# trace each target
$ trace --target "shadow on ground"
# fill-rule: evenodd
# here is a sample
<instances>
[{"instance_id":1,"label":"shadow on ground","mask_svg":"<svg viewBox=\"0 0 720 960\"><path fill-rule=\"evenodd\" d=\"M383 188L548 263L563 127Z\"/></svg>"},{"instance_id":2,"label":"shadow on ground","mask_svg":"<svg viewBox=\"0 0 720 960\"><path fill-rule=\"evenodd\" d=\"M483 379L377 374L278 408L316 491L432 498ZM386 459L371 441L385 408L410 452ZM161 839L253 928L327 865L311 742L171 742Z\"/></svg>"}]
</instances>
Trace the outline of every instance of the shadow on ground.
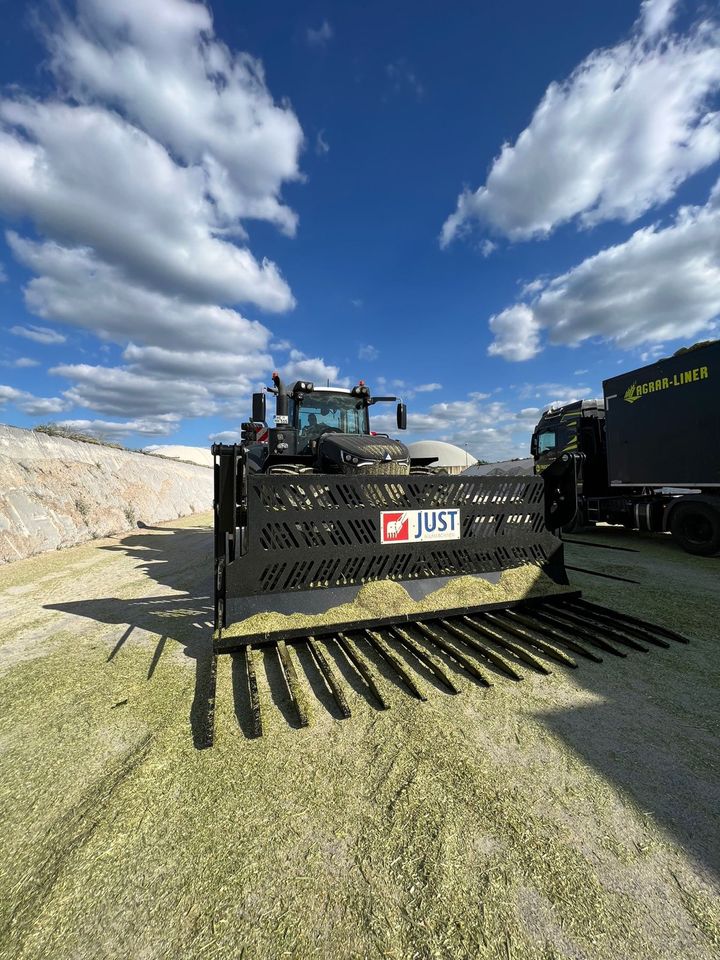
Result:
<instances>
[{"instance_id":1,"label":"shadow on ground","mask_svg":"<svg viewBox=\"0 0 720 960\"><path fill-rule=\"evenodd\" d=\"M717 813L720 803L720 779L717 766L717 736L708 729L708 716L674 713L641 695L632 697L617 670L632 669L645 672L660 670L666 675L669 687L676 682L665 665L646 656L643 665L620 664L607 671L604 664L594 665L577 678L584 687L604 698L601 704L548 713L540 711L536 716L577 754L618 790L626 807L635 806L650 813L672 839L687 851L716 878L720 877L720 832L717 827ZM627 838L627 846L633 857L641 852L634 839ZM689 685L677 691L680 703L693 693ZM638 652L633 658L644 657Z\"/></svg>"},{"instance_id":2,"label":"shadow on ground","mask_svg":"<svg viewBox=\"0 0 720 960\"><path fill-rule=\"evenodd\" d=\"M539 711L537 717L627 798L628 803L650 812L668 834L716 878L720 876L720 832L717 828L717 811L720 807L720 769L717 763L718 737L717 702L720 691L720 649L715 636L720 609L717 587L720 557L695 557L682 552L669 535L630 532L618 527L599 527L578 536L590 546L576 546L568 553L572 561L593 569L636 577L639 585L604 583L592 577L582 577L579 585L598 602L679 630L691 641L688 646L672 643L669 650L628 651L626 660L604 657L604 663L577 671L573 679L597 697L595 704L557 711ZM602 549L603 545L637 552L633 554Z\"/></svg>"},{"instance_id":3,"label":"shadow on ground","mask_svg":"<svg viewBox=\"0 0 720 960\"><path fill-rule=\"evenodd\" d=\"M138 629L158 635L158 641L148 665L147 680L151 679L169 640L181 644L186 656L195 661L195 689L190 714L190 725L195 746L200 749L207 745L207 734L213 706L212 589L212 531L207 527L163 527L146 527L116 543L99 547L103 550L122 553L139 561L137 568L143 570L149 579L176 592L168 595L152 595L135 599L107 597L47 605L47 608L89 618L101 623L128 625L107 657L112 660L119 655L134 631Z\"/></svg>"}]
</instances>

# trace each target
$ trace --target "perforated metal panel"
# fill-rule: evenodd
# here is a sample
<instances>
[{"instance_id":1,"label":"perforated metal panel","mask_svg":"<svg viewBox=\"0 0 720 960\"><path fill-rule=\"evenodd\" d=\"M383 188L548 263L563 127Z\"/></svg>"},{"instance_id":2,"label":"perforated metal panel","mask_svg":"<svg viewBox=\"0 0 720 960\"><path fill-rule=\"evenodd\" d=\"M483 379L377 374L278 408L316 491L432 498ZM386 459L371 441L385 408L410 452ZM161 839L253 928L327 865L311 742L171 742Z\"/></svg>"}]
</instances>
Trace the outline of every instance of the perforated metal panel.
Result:
<instances>
[{"instance_id":1,"label":"perforated metal panel","mask_svg":"<svg viewBox=\"0 0 720 960\"><path fill-rule=\"evenodd\" d=\"M247 475L245 552L227 566L227 597L241 597L352 585L382 579L405 580L499 571L530 562L538 564L558 583L567 583L560 541L547 530L544 520L544 487L541 477L490 478L477 476L345 477L307 475L296 478L253 474ZM380 544L380 512L436 509L456 508L460 509L461 538L450 541Z\"/></svg>"}]
</instances>

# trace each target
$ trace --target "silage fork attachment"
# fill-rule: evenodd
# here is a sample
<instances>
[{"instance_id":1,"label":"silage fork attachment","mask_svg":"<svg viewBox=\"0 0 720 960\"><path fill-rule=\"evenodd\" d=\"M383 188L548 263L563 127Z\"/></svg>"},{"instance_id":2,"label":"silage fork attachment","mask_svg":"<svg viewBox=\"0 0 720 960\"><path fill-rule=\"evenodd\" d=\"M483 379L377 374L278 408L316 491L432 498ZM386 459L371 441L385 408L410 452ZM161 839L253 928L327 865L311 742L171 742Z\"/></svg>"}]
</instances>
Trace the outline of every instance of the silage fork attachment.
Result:
<instances>
[{"instance_id":1,"label":"silage fork attachment","mask_svg":"<svg viewBox=\"0 0 720 960\"><path fill-rule=\"evenodd\" d=\"M388 708L387 681L396 682L418 701L426 699L428 682L456 695L460 676L488 687L497 679L522 680L525 669L548 675L554 666L575 669L578 659L600 663L604 655L624 657L629 649L642 650L684 639L669 631L586 602L568 583L562 540L554 533L575 516L579 460L571 454L554 464L540 477L306 475L297 477L249 472L244 449L237 446L215 445L215 612L214 655L228 653L241 658L254 737L263 732L255 651L269 647L293 703L298 726L307 726L310 714L292 654L320 678L340 717L351 716L342 678L350 676L376 708ZM243 632L236 627L259 612L323 614L354 598L365 583L386 580L401 584L414 599L459 577L474 576L496 582L503 571L528 565L545 574L553 590L546 595L411 613L377 615L299 627L280 618L272 630Z\"/></svg>"}]
</instances>

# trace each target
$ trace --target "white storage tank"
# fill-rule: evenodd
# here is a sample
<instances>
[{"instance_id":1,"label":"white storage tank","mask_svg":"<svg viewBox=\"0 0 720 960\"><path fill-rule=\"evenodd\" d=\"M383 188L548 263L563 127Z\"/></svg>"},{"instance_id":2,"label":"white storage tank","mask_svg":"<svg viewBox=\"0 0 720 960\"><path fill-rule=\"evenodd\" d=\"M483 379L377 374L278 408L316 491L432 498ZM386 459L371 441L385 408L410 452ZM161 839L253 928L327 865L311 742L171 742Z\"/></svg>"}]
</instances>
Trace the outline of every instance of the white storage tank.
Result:
<instances>
[{"instance_id":1,"label":"white storage tank","mask_svg":"<svg viewBox=\"0 0 720 960\"><path fill-rule=\"evenodd\" d=\"M459 474L476 463L478 458L475 453L447 442L432 440L423 440L408 444L408 448L411 458L437 458L436 462L430 465L432 469L441 469L450 474Z\"/></svg>"}]
</instances>

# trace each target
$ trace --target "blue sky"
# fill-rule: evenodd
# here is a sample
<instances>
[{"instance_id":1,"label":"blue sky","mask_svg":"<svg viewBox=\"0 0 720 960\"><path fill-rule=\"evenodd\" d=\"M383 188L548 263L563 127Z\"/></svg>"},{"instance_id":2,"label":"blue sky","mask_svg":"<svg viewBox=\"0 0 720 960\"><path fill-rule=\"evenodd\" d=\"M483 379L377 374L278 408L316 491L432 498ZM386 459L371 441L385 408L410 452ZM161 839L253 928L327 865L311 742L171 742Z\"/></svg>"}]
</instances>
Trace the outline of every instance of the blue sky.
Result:
<instances>
[{"instance_id":1,"label":"blue sky","mask_svg":"<svg viewBox=\"0 0 720 960\"><path fill-rule=\"evenodd\" d=\"M58 6L0 1L3 29L0 63L0 266L0 418L23 427L53 419L136 446L166 442L208 445L212 436L229 439L249 413L249 393L273 371L340 382L359 378L409 401L409 439L433 437L459 442L485 460L525 454L538 412L549 402L599 394L602 379L716 332L720 303L720 157L718 4L684 0L477 4L403 3L213 3L210 8L183 0L90 0Z\"/></svg>"}]
</instances>

